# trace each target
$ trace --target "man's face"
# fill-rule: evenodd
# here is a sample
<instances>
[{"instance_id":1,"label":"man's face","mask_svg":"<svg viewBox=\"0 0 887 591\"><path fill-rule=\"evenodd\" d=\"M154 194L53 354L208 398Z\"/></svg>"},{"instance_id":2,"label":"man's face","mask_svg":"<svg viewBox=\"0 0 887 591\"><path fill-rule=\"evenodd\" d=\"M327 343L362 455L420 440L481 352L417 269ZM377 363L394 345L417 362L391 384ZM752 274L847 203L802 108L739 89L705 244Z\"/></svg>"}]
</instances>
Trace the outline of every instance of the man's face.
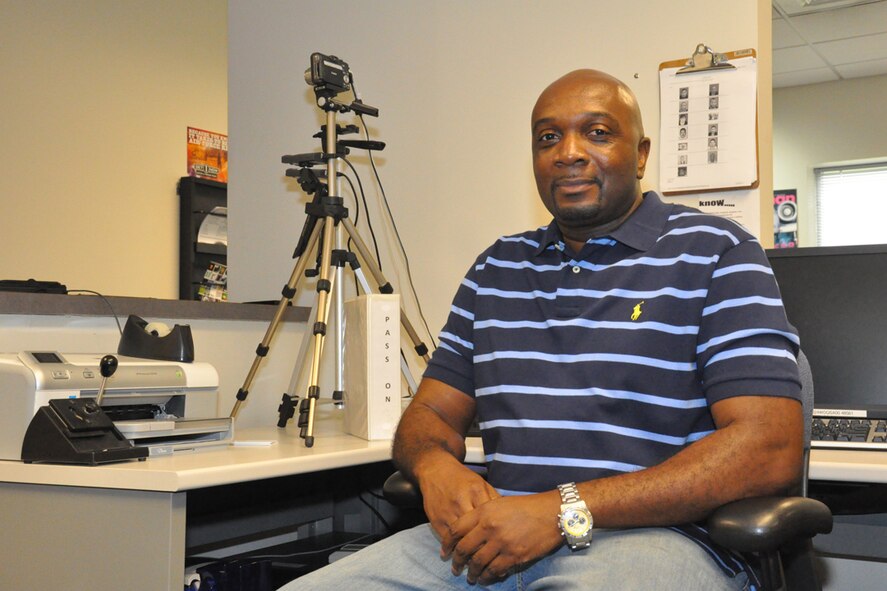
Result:
<instances>
[{"instance_id":1,"label":"man's face","mask_svg":"<svg viewBox=\"0 0 887 591\"><path fill-rule=\"evenodd\" d=\"M564 233L586 238L596 229L611 223L628 213L641 194L639 180L643 175L649 150L649 139L643 137L640 117L633 97L612 79L592 72L581 72L568 75L551 85L540 97L533 112L533 161L537 186L541 199Z\"/></svg>"}]
</instances>

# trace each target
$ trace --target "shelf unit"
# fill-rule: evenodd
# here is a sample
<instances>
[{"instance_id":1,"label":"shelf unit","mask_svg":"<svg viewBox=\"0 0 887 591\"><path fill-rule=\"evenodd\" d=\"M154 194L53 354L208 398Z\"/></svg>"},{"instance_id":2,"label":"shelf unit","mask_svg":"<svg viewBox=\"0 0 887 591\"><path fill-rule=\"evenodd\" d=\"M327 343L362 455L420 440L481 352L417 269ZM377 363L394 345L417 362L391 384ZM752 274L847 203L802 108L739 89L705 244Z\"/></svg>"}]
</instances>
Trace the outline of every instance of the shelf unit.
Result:
<instances>
[{"instance_id":1,"label":"shelf unit","mask_svg":"<svg viewBox=\"0 0 887 591\"><path fill-rule=\"evenodd\" d=\"M180 202L179 299L188 300L200 300L198 291L206 271L211 263L215 262L227 265L227 246L220 244L198 244L198 235L201 224L214 208L227 206L227 184L194 177L182 177L177 185Z\"/></svg>"}]
</instances>

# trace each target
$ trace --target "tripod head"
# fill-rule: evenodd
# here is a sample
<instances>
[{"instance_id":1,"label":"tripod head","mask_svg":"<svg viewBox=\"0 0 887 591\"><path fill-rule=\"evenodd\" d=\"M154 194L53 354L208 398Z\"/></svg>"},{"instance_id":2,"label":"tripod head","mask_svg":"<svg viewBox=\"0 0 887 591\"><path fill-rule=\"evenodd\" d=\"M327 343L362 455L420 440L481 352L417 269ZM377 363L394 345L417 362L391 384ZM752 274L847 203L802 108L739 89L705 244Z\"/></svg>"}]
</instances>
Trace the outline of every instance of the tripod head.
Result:
<instances>
[{"instance_id":1,"label":"tripod head","mask_svg":"<svg viewBox=\"0 0 887 591\"><path fill-rule=\"evenodd\" d=\"M310 236L318 220L323 217L329 216L334 218L336 222L348 216L348 210L344 207L342 198L329 195L329 184L321 181L321 177L327 177L327 171L317 170L306 166L299 169L290 169L286 170L286 176L295 177L306 194L314 196L312 202L307 204L305 209L307 217L292 258L298 258L305 252Z\"/></svg>"},{"instance_id":2,"label":"tripod head","mask_svg":"<svg viewBox=\"0 0 887 591\"><path fill-rule=\"evenodd\" d=\"M301 188L306 194L311 195L316 193L321 197L328 195L327 185L320 180L321 176L325 176L325 171L319 171L309 167L304 168L286 170L286 176L296 178Z\"/></svg>"}]
</instances>

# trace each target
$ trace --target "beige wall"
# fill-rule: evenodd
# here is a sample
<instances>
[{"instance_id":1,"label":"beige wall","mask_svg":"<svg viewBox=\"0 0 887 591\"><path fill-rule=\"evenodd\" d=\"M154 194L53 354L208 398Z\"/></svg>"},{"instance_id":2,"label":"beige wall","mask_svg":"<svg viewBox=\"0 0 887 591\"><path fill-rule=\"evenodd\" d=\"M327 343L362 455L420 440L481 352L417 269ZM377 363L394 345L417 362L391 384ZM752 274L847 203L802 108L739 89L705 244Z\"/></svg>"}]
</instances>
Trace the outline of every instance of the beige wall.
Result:
<instances>
[{"instance_id":1,"label":"beige wall","mask_svg":"<svg viewBox=\"0 0 887 591\"><path fill-rule=\"evenodd\" d=\"M177 179L186 173L186 127L193 126L225 133L227 128L227 9L225 0L77 0L4 0L0 5L0 78L3 82L0 94L0 248L0 279L59 280L70 288L86 288L110 294L174 298L178 295L178 216Z\"/></svg>"},{"instance_id":2,"label":"beige wall","mask_svg":"<svg viewBox=\"0 0 887 591\"><path fill-rule=\"evenodd\" d=\"M771 248L774 242L772 204L773 178L773 133L772 122L773 118L772 77L773 64L772 45L772 13L765 8L770 2L759 3L758 20L758 42L757 46L758 54L758 166L759 176L758 197L760 201L760 232L759 239L764 248Z\"/></svg>"},{"instance_id":3,"label":"beige wall","mask_svg":"<svg viewBox=\"0 0 887 591\"><path fill-rule=\"evenodd\" d=\"M357 2L233 2L236 76L231 84L232 114L242 119L232 137L232 189L241 195L232 213L233 267L232 287L244 300L276 298L291 269L291 252L303 219L304 195L283 176L279 155L316 149L310 137L320 123L309 91L301 79L310 51L338 52L355 67L365 100L383 110L379 120L369 119L374 135L390 144L377 161L410 256L421 298L432 310L432 332L437 332L456 282L476 253L497 235L547 222L547 215L536 202L523 122L537 93L554 76L573 67L601 67L627 80L639 94L654 143L658 128L658 62L689 54L699 40L717 48L758 47L761 60L762 194L766 195L769 72L769 4L766 0L722 1L716 10L704 0L682 0L680 10L652 9L649 3L580 2L551 5L512 1L467 2L393 1L383 6ZM184 172L184 131L188 125L227 132L227 5L223 0L158 1L114 0L7 0L2 4L0 70L5 81L0 103L4 126L0 142L0 243L3 247L0 278L40 278L119 295L177 296L177 179ZM589 34L574 34L576 13L608 13L607 22ZM376 196L365 158L355 158L375 208ZM645 186L657 187L655 151ZM539 23L564 33L539 35ZM625 44L626 30L640 41ZM382 254L389 273L393 255ZM396 250L389 240L382 252ZM501 27L506 12L510 26Z\"/></svg>"},{"instance_id":4,"label":"beige wall","mask_svg":"<svg viewBox=\"0 0 887 591\"><path fill-rule=\"evenodd\" d=\"M797 189L799 202L799 241L802 246L816 246L816 219L814 167L860 160L887 159L887 119L884 105L887 94L887 75L787 88L775 89L773 93L773 113L774 189Z\"/></svg>"},{"instance_id":5,"label":"beige wall","mask_svg":"<svg viewBox=\"0 0 887 591\"><path fill-rule=\"evenodd\" d=\"M389 143L376 162L411 262L412 277L435 336L444 321L454 290L477 254L497 237L547 223L550 218L538 202L530 161L529 115L538 93L555 78L580 66L603 69L626 81L636 93L643 109L646 132L654 139L644 187L654 188L658 185L659 63L689 55L701 41L721 52L751 47L762 50L760 96L770 97L770 3L762 0L683 0L667 5L646 1L567 0L543 2L505 0L433 2L426 0L391 0L382 4L352 1L254 3L243 0L229 1L231 159L230 202L230 287L233 300L276 299L292 268L291 254L304 218L305 195L285 176L280 155L316 151L320 143L311 138L321 122L313 94L301 77L312 51L336 55L351 65L364 100L380 109L380 117L367 119L374 137ZM354 160L374 208L379 195L365 157L359 152ZM769 139L770 111L766 103L760 109L761 143ZM390 272L397 290L410 300L405 273ZM386 271L391 271L394 248L390 242L382 245ZM761 194L770 195L769 174L763 161Z\"/></svg>"}]
</instances>

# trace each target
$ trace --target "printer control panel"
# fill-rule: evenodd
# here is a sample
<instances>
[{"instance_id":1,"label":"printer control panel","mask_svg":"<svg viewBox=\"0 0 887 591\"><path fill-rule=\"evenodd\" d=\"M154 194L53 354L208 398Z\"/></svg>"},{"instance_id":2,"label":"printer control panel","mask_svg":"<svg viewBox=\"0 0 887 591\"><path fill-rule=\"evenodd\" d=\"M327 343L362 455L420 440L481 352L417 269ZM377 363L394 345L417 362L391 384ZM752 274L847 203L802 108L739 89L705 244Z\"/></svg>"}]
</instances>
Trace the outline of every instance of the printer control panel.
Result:
<instances>
[{"instance_id":1,"label":"printer control panel","mask_svg":"<svg viewBox=\"0 0 887 591\"><path fill-rule=\"evenodd\" d=\"M54 381L64 381L72 379L72 371L66 360L57 352L38 351L30 352L23 353L32 358L33 361L41 365L47 365L56 364L62 367L54 368L48 368L47 376ZM87 367L83 367L72 370L83 377L84 380L94 380L98 381L97 374L92 368Z\"/></svg>"}]
</instances>

